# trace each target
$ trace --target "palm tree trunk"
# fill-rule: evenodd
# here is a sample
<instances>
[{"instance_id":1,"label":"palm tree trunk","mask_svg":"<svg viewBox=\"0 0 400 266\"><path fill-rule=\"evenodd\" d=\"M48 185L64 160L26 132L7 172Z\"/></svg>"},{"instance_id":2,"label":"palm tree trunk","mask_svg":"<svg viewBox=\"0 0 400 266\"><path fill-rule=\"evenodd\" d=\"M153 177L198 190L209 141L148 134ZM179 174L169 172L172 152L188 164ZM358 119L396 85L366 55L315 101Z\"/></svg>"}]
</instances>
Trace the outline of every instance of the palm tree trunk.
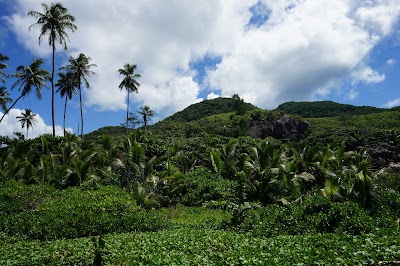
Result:
<instances>
[{"instance_id":1,"label":"palm tree trunk","mask_svg":"<svg viewBox=\"0 0 400 266\"><path fill-rule=\"evenodd\" d=\"M128 137L128 121L129 105L129 92L130 92L128 88L127 92L128 92L127 102L127 106L126 121L126 137Z\"/></svg>"},{"instance_id":2,"label":"palm tree trunk","mask_svg":"<svg viewBox=\"0 0 400 266\"><path fill-rule=\"evenodd\" d=\"M144 132L146 132L147 120L147 116L145 113L143 118L144 120Z\"/></svg>"},{"instance_id":3,"label":"palm tree trunk","mask_svg":"<svg viewBox=\"0 0 400 266\"><path fill-rule=\"evenodd\" d=\"M52 88L51 86L52 98L52 128L53 138L55 135L55 118L54 101L55 96L54 93L54 77L55 59L55 47L54 38L51 39L53 39L52 42L53 53L52 56L52 69L51 78L51 82Z\"/></svg>"},{"instance_id":4,"label":"palm tree trunk","mask_svg":"<svg viewBox=\"0 0 400 266\"><path fill-rule=\"evenodd\" d=\"M64 134L63 134L65 138L65 134L66 130L65 128L66 118L66 110L68 97L66 94L66 98L64 108L64 119L63 124L64 132L63 130Z\"/></svg>"},{"instance_id":5,"label":"palm tree trunk","mask_svg":"<svg viewBox=\"0 0 400 266\"><path fill-rule=\"evenodd\" d=\"M8 113L15 105L24 95L22 93L21 96L16 99L9 109L7 109L5 113L3 115L0 120L0 124L1 123L5 116L5 115L9 114Z\"/></svg>"},{"instance_id":6,"label":"palm tree trunk","mask_svg":"<svg viewBox=\"0 0 400 266\"><path fill-rule=\"evenodd\" d=\"M27 135L26 139L28 139L28 131L29 127L27 125Z\"/></svg>"},{"instance_id":7,"label":"palm tree trunk","mask_svg":"<svg viewBox=\"0 0 400 266\"><path fill-rule=\"evenodd\" d=\"M78 90L79 88L80 98L80 105L81 121L81 138L83 141L83 130L84 124L83 117L82 102L82 92L81 87L80 76L79 78L79 86Z\"/></svg>"}]
</instances>

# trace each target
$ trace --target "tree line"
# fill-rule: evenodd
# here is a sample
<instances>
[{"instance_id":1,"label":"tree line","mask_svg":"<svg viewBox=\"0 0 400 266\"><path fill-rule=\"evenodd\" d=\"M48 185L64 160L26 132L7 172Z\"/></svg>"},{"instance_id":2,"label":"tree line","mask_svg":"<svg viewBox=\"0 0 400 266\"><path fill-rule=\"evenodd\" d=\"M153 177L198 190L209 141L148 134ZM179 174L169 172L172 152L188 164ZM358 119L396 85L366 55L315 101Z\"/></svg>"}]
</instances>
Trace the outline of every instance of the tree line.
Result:
<instances>
[{"instance_id":1,"label":"tree line","mask_svg":"<svg viewBox=\"0 0 400 266\"><path fill-rule=\"evenodd\" d=\"M3 85L6 84L6 79L10 77L17 79L11 86L11 90L17 88L21 93L19 97L14 100L10 97L5 86L0 86L0 106L4 111L3 115L0 119L0 123L18 101L34 91L38 99L42 99L41 88L48 87L47 82L51 82L52 135L55 136L55 112L54 107L55 87L62 98L65 97L63 124L64 132L65 137L67 101L72 99L73 95L79 94L80 108L80 135L83 139L84 123L82 97L82 91L83 87L90 88L89 77L96 74L92 69L97 65L90 62L93 60L88 56L82 53L75 57L69 56L68 65L59 68L58 79L55 83L55 63L56 43L60 44L66 51L68 36L67 31L75 32L78 27L74 24L75 19L61 3L52 3L50 6L44 3L42 4L43 12L31 11L27 14L38 20L28 28L40 27L39 44L41 44L44 38L48 37L48 42L52 49L52 63L51 72L43 68L44 61L41 59L34 59L30 65L17 67L16 72L10 75L6 74L5 69L9 67L5 62L10 59L7 56L0 53L0 80ZM118 73L124 77L118 88L127 90L127 102L126 133L128 136L129 104L129 100L130 92L137 92L141 84L136 80L142 76L135 72L137 65L126 63L123 68L118 70ZM143 106L140 113L143 118L143 124L145 128L150 117L154 116L154 112L147 106ZM35 120L31 119L30 121L27 125L27 131ZM12 106L7 107L8 103Z\"/></svg>"}]
</instances>

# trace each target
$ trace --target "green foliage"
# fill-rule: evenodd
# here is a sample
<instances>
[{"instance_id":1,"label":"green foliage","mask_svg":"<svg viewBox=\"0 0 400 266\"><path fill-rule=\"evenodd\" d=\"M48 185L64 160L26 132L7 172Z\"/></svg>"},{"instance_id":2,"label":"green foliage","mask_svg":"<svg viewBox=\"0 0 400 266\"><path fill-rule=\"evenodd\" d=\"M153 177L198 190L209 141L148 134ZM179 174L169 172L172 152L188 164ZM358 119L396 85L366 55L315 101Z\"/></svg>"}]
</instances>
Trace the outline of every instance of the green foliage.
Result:
<instances>
[{"instance_id":1,"label":"green foliage","mask_svg":"<svg viewBox=\"0 0 400 266\"><path fill-rule=\"evenodd\" d=\"M243 231L249 231L258 236L294 235L300 234L321 233L345 233L355 235L374 232L376 221L371 217L358 204L348 201L343 203L333 202L325 198L315 196L306 198L304 204L292 204L288 206L273 205L269 205L263 208L258 208L250 207L234 214L230 225ZM242 208L238 206L234 208Z\"/></svg>"},{"instance_id":2,"label":"green foliage","mask_svg":"<svg viewBox=\"0 0 400 266\"><path fill-rule=\"evenodd\" d=\"M391 235L383 237L372 235L354 236L342 234L316 234L292 236L280 236L272 238L256 237L229 231L206 229L197 229L186 228L174 230L168 230L157 232L143 232L123 234L111 234L103 237L106 251L102 257L104 265L258 265L377 265L381 261L394 261L400 257L400 247L398 241L398 235ZM90 265L93 261L94 249L90 238L84 238L41 242L37 241L24 241L14 242L8 238L0 238L0 265Z\"/></svg>"},{"instance_id":3,"label":"green foliage","mask_svg":"<svg viewBox=\"0 0 400 266\"><path fill-rule=\"evenodd\" d=\"M223 178L218 174L213 173L204 168L198 168L180 178L173 180L168 186L167 195L171 198L172 202L179 203L189 206L199 206L208 201L225 200L233 199L234 194L233 190L234 182Z\"/></svg>"},{"instance_id":4,"label":"green foliage","mask_svg":"<svg viewBox=\"0 0 400 266\"><path fill-rule=\"evenodd\" d=\"M10 235L27 237L30 239L46 239L73 238L103 234L114 232L145 231L159 230L168 226L165 212L152 210L146 211L137 206L135 201L129 193L115 187L102 187L98 190L83 190L80 188L71 188L61 191L52 191L52 197L46 197L40 201L34 201L35 197L30 200L26 201L25 196L20 196L17 194L13 194L12 189L6 187L2 189L1 203L2 201L2 210L0 213L0 231ZM40 187L37 187L38 191L42 191Z\"/></svg>"},{"instance_id":5,"label":"green foliage","mask_svg":"<svg viewBox=\"0 0 400 266\"><path fill-rule=\"evenodd\" d=\"M317 101L315 102L287 102L280 105L278 107L276 110L284 112L288 114L295 114L305 118L330 117L334 117L352 115L368 115L386 111L389 109L385 109L367 106L356 106L345 104L341 104L330 101Z\"/></svg>"},{"instance_id":6,"label":"green foliage","mask_svg":"<svg viewBox=\"0 0 400 266\"><path fill-rule=\"evenodd\" d=\"M235 107L237 103L235 99L229 98L217 98L215 99L202 101L202 102L191 105L182 111L175 114L167 118L166 121L171 121L169 120L187 122L191 121L198 120L205 117L213 115L231 112L234 112L238 109ZM245 111L249 111L257 108L248 103L243 102L243 106L240 105L241 110Z\"/></svg>"}]
</instances>

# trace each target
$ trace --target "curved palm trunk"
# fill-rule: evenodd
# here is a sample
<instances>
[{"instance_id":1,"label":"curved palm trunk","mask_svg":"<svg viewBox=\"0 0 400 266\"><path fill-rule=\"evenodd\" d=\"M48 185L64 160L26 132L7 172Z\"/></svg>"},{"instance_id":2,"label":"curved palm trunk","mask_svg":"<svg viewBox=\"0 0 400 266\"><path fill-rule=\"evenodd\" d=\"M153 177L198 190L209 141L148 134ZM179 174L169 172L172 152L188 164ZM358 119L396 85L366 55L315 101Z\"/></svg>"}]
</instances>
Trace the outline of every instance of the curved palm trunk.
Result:
<instances>
[{"instance_id":1,"label":"curved palm trunk","mask_svg":"<svg viewBox=\"0 0 400 266\"><path fill-rule=\"evenodd\" d=\"M8 113L15 105L23 96L22 94L21 96L16 99L9 109L7 109L5 113L3 115L0 120L0 124L1 123L5 116L5 115L9 114Z\"/></svg>"},{"instance_id":2,"label":"curved palm trunk","mask_svg":"<svg viewBox=\"0 0 400 266\"><path fill-rule=\"evenodd\" d=\"M28 133L29 127L27 125L27 132L26 139L28 139Z\"/></svg>"},{"instance_id":3,"label":"curved palm trunk","mask_svg":"<svg viewBox=\"0 0 400 266\"><path fill-rule=\"evenodd\" d=\"M62 132L65 134L63 134L65 138L66 132L66 125L65 127L66 121L66 114L67 102L68 98L66 95L66 98L64 108L64 116L63 125L64 131Z\"/></svg>"},{"instance_id":4,"label":"curved palm trunk","mask_svg":"<svg viewBox=\"0 0 400 266\"><path fill-rule=\"evenodd\" d=\"M55 98L54 91L54 75L55 57L55 46L54 39L53 37L52 44L53 48L52 61L52 68L51 77L51 81L52 103L52 128L53 138L55 135L55 118L54 101L54 96Z\"/></svg>"},{"instance_id":5,"label":"curved palm trunk","mask_svg":"<svg viewBox=\"0 0 400 266\"><path fill-rule=\"evenodd\" d=\"M82 102L82 92L81 87L80 76L79 79L79 87L78 87L80 95L80 105L81 121L81 138L83 141L83 132L84 124L83 117Z\"/></svg>"},{"instance_id":6,"label":"curved palm trunk","mask_svg":"<svg viewBox=\"0 0 400 266\"><path fill-rule=\"evenodd\" d=\"M129 89L127 90L128 92L127 102L127 106L126 121L126 137L128 137L128 121L129 105L129 96L130 92L129 94Z\"/></svg>"}]
</instances>

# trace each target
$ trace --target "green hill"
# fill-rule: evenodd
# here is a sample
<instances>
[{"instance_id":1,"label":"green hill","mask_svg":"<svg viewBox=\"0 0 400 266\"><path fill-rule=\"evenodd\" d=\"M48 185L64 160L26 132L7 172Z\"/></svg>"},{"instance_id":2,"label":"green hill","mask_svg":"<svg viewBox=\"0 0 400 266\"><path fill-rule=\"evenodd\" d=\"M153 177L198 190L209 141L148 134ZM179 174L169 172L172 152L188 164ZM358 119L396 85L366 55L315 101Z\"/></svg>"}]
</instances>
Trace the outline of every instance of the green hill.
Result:
<instances>
[{"instance_id":1,"label":"green hill","mask_svg":"<svg viewBox=\"0 0 400 266\"><path fill-rule=\"evenodd\" d=\"M198 120L205 117L213 115L231 112L235 112L235 104L236 100L229 98L218 98L210 100L205 100L199 103L193 104L189 106L182 111L178 112L164 120L168 121L175 121L186 122ZM253 110L258 108L252 105L253 104L243 102L243 107L244 111L248 111Z\"/></svg>"},{"instance_id":2,"label":"green hill","mask_svg":"<svg viewBox=\"0 0 400 266\"><path fill-rule=\"evenodd\" d=\"M282 111L288 114L293 114L298 115L304 118L310 118L333 117L347 115L364 115L373 114L386 111L391 110L391 109L378 108L369 106L355 106L347 104L342 104L330 101L319 101L315 102L287 102L282 104L278 106L277 111Z\"/></svg>"}]
</instances>

